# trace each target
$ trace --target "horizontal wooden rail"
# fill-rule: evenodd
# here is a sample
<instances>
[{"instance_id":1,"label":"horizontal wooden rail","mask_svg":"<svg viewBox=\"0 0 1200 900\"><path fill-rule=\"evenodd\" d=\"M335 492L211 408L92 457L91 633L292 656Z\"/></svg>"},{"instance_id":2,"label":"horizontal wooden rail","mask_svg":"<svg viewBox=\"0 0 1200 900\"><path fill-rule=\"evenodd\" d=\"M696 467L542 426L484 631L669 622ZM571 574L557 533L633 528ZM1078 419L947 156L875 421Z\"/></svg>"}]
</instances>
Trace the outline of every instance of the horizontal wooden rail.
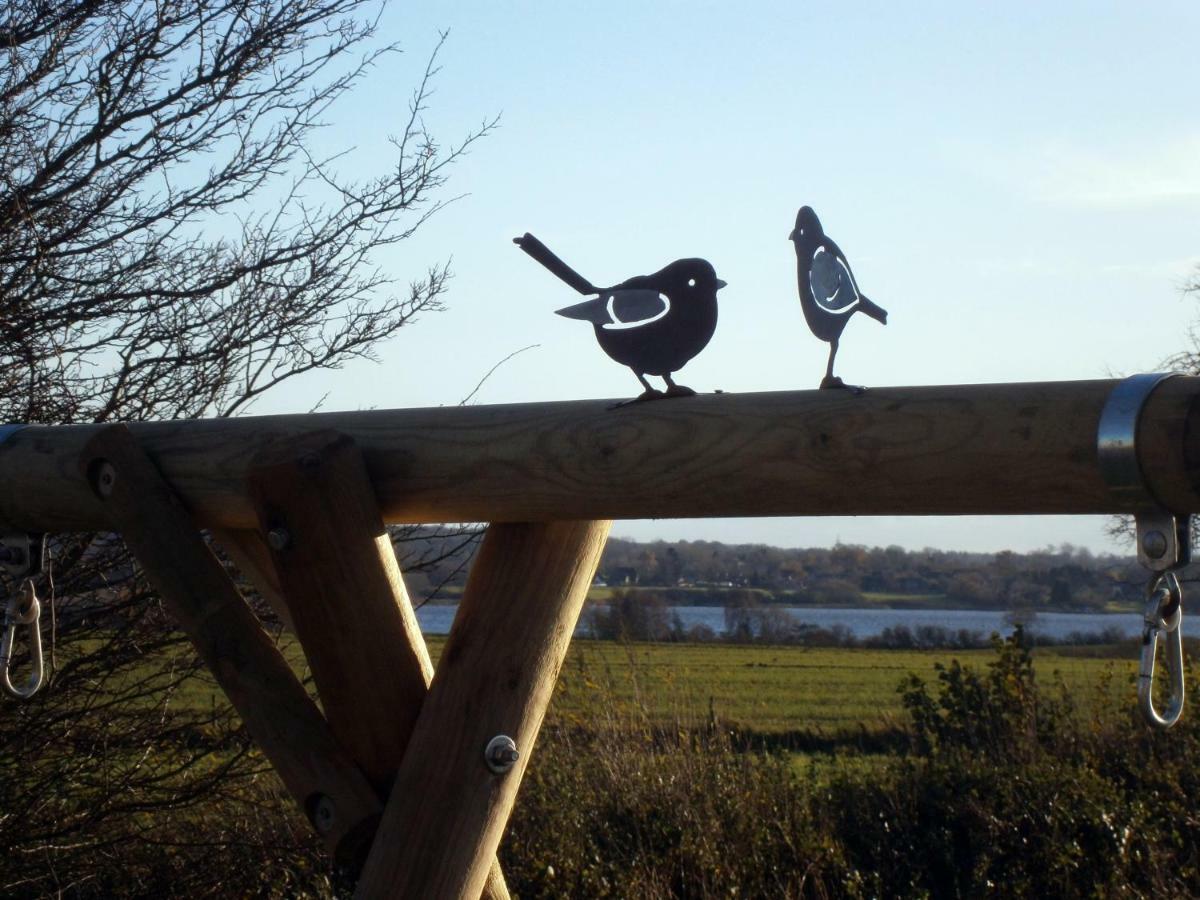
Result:
<instances>
[{"instance_id":1,"label":"horizontal wooden rail","mask_svg":"<svg viewBox=\"0 0 1200 900\"><path fill-rule=\"evenodd\" d=\"M583 401L136 423L130 426L138 441L202 524L252 529L257 521L245 487L255 453L278 438L325 428L345 433L361 448L385 518L389 522L530 521L731 516L989 514L1094 514L1124 511L1103 480L1097 464L1097 425L1115 380L1067 382L880 388L856 396L846 390L708 395L610 408L611 401ZM106 528L100 505L76 470L76 459L96 426L28 427L11 434L0 446L0 524L25 531L64 531ZM1174 513L1200 513L1200 378L1176 377L1157 387L1144 408L1138 438L1139 459L1150 489Z\"/></svg>"}]
</instances>

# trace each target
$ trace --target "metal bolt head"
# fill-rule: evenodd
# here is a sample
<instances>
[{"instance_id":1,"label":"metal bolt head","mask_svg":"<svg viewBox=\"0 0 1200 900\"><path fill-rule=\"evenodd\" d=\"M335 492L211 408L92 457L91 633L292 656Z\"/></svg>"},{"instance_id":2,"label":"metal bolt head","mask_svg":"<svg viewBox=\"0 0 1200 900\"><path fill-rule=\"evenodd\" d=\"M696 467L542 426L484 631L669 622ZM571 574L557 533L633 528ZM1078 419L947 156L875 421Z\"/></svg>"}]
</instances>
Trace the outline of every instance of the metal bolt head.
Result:
<instances>
[{"instance_id":1,"label":"metal bolt head","mask_svg":"<svg viewBox=\"0 0 1200 900\"><path fill-rule=\"evenodd\" d=\"M485 761L490 771L496 774L503 774L509 771L519 759L520 755L514 740L506 735L497 735L490 740L485 750Z\"/></svg>"},{"instance_id":2,"label":"metal bolt head","mask_svg":"<svg viewBox=\"0 0 1200 900\"><path fill-rule=\"evenodd\" d=\"M337 820L336 809L332 800L327 795L320 795L312 809L312 817L314 826L321 834L325 834L332 830Z\"/></svg>"},{"instance_id":3,"label":"metal bolt head","mask_svg":"<svg viewBox=\"0 0 1200 900\"><path fill-rule=\"evenodd\" d=\"M95 488L97 493L103 498L107 498L111 496L116 482L116 472L111 463L104 461L99 466L96 472L96 479Z\"/></svg>"},{"instance_id":4,"label":"metal bolt head","mask_svg":"<svg viewBox=\"0 0 1200 900\"><path fill-rule=\"evenodd\" d=\"M1142 540L1143 549L1146 555L1152 559L1160 559L1166 554L1168 547L1168 542L1166 537L1160 530L1152 530L1145 533Z\"/></svg>"},{"instance_id":5,"label":"metal bolt head","mask_svg":"<svg viewBox=\"0 0 1200 900\"><path fill-rule=\"evenodd\" d=\"M276 552L280 552L286 549L291 543L291 536L289 531L282 526L278 526L269 530L266 536L266 540L270 548Z\"/></svg>"}]
</instances>

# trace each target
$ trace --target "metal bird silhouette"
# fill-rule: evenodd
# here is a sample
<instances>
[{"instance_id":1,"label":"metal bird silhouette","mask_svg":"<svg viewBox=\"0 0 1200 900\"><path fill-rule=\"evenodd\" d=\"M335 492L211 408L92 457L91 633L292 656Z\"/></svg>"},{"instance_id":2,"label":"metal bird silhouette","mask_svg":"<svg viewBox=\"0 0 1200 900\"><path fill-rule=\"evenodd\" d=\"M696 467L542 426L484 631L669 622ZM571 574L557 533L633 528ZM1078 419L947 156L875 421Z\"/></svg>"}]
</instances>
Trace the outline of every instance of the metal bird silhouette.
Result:
<instances>
[{"instance_id":1,"label":"metal bird silhouette","mask_svg":"<svg viewBox=\"0 0 1200 900\"><path fill-rule=\"evenodd\" d=\"M695 395L692 389L675 383L671 376L707 346L715 330L717 319L717 290L726 286L709 262L698 258L677 260L652 275L634 277L608 288L595 287L555 255L531 233L513 239L519 247L579 293L596 297L556 311L559 315L592 323L598 344L613 359L632 370L645 390L636 400ZM667 387L666 392L654 389L646 379L647 374L662 377Z\"/></svg>"},{"instance_id":2,"label":"metal bird silhouette","mask_svg":"<svg viewBox=\"0 0 1200 900\"><path fill-rule=\"evenodd\" d=\"M833 375L834 359L838 349L839 339L852 314L861 311L883 324L887 324L887 312L860 293L848 262L837 244L825 234L820 222L812 208L804 206L798 212L794 229L788 238L794 243L797 256L798 287L802 307L807 323L816 337L831 344L825 376L820 385L821 389L845 387L844 381Z\"/></svg>"}]
</instances>

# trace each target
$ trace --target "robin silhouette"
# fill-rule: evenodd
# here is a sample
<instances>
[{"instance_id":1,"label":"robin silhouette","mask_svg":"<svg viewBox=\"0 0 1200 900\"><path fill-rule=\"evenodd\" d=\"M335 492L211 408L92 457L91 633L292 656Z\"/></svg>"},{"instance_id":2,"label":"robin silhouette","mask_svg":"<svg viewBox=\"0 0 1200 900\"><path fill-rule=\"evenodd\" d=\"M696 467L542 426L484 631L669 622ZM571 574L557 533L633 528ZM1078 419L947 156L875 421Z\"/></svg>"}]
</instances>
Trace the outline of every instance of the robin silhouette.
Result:
<instances>
[{"instance_id":1,"label":"robin silhouette","mask_svg":"<svg viewBox=\"0 0 1200 900\"><path fill-rule=\"evenodd\" d=\"M862 312L883 324L887 324L887 312L860 293L848 262L837 244L825 234L820 222L812 208L804 206L798 212L794 229L788 238L794 243L797 256L798 286L802 308L808 325L816 337L831 344L826 373L820 385L821 389L846 387L843 381L832 374L840 336L854 312Z\"/></svg>"},{"instance_id":2,"label":"robin silhouette","mask_svg":"<svg viewBox=\"0 0 1200 900\"><path fill-rule=\"evenodd\" d=\"M707 345L715 330L717 319L717 291L727 284L718 278L712 265L704 259L678 259L654 274L634 277L608 288L597 288L568 266L535 237L528 233L513 240L523 250L579 293L597 297L556 311L559 315L592 323L598 344L613 359L632 370L645 390L636 400L695 395L692 389L675 383L672 376ZM662 377L667 387L666 392L654 389L646 379L647 374Z\"/></svg>"}]
</instances>

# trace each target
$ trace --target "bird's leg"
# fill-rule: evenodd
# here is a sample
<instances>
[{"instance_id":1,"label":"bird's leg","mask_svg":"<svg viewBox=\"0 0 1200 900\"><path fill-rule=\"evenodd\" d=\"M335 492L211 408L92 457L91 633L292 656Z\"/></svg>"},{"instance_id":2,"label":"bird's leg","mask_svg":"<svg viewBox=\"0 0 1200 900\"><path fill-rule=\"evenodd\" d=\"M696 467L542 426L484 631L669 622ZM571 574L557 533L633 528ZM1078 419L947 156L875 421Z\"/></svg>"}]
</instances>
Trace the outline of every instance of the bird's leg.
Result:
<instances>
[{"instance_id":1,"label":"bird's leg","mask_svg":"<svg viewBox=\"0 0 1200 900\"><path fill-rule=\"evenodd\" d=\"M668 386L665 397L678 397L695 396L696 392L692 389L688 387L676 384L671 377L670 372L662 376L665 382Z\"/></svg>"},{"instance_id":2,"label":"bird's leg","mask_svg":"<svg viewBox=\"0 0 1200 900\"><path fill-rule=\"evenodd\" d=\"M614 410L637 403L645 401L661 399L665 397L664 393L652 387L642 373L633 370L635 375L644 387L645 391L636 398L618 403L607 408L610 410Z\"/></svg>"},{"instance_id":3,"label":"bird's leg","mask_svg":"<svg viewBox=\"0 0 1200 900\"><path fill-rule=\"evenodd\" d=\"M634 370L634 373L644 388L644 393L635 399L638 401L643 401L659 399L664 396L662 392L652 387L643 374Z\"/></svg>"},{"instance_id":4,"label":"bird's leg","mask_svg":"<svg viewBox=\"0 0 1200 900\"><path fill-rule=\"evenodd\" d=\"M822 380L820 385L820 389L825 389L840 388L844 387L844 383L841 379L834 376L833 371L834 360L838 347L838 339L833 339L830 343L830 349L825 376Z\"/></svg>"},{"instance_id":5,"label":"bird's leg","mask_svg":"<svg viewBox=\"0 0 1200 900\"><path fill-rule=\"evenodd\" d=\"M853 385L846 385L842 379L832 375L834 357L838 347L838 340L832 340L826 374L820 385L820 389L844 389L849 391L855 396L862 396L866 391L865 387Z\"/></svg>"}]
</instances>

